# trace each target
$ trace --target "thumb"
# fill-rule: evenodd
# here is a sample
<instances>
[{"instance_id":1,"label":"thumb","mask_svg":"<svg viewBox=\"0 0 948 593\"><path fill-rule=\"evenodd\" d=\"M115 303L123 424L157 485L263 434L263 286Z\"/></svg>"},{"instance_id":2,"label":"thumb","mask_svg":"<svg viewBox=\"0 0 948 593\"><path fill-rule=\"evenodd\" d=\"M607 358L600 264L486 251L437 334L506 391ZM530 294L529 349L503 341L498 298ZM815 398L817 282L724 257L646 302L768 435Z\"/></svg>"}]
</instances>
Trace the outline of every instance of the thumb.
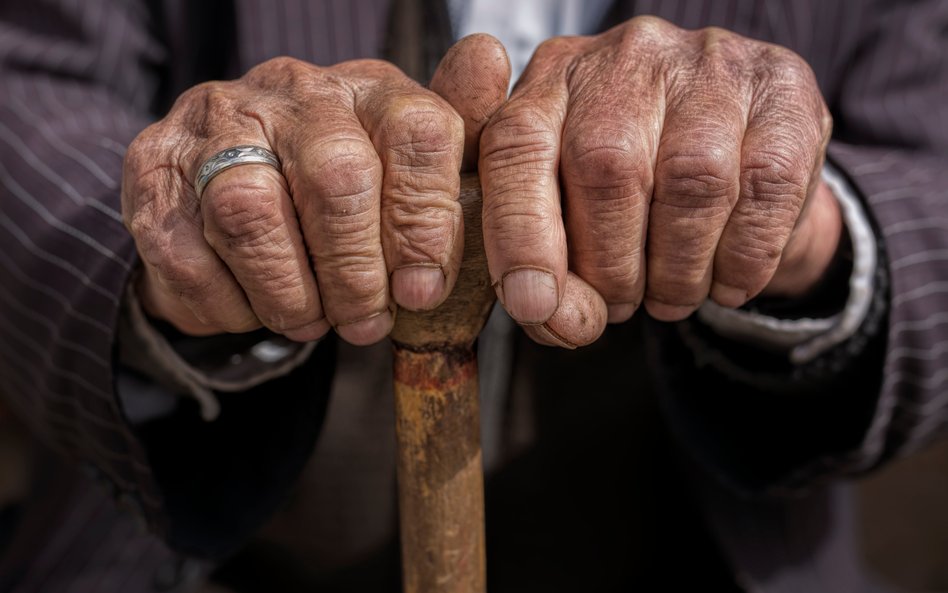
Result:
<instances>
[{"instance_id":1,"label":"thumb","mask_svg":"<svg viewBox=\"0 0 948 593\"><path fill-rule=\"evenodd\" d=\"M511 72L509 60L503 45L493 36L479 33L467 36L460 40L449 49L439 64L431 80L430 89L449 102L463 119L465 128L465 142L462 169L466 171L475 170L478 161L479 141L482 129L507 98Z\"/></svg>"}]
</instances>

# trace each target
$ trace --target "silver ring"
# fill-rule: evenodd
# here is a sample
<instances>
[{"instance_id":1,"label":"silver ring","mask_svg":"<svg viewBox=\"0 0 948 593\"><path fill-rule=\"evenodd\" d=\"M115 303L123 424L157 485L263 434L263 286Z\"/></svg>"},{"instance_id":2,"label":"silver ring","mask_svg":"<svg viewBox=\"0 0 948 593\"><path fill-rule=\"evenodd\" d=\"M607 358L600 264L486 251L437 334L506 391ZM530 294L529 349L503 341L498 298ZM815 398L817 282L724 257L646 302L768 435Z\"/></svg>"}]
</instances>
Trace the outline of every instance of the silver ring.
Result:
<instances>
[{"instance_id":1,"label":"silver ring","mask_svg":"<svg viewBox=\"0 0 948 593\"><path fill-rule=\"evenodd\" d=\"M247 164L265 164L273 167L278 171L282 172L280 161L274 153L265 148L252 145L241 145L222 150L207 159L202 165L197 175L194 186L198 200L200 200L204 190L209 182L224 170L237 166Z\"/></svg>"}]
</instances>

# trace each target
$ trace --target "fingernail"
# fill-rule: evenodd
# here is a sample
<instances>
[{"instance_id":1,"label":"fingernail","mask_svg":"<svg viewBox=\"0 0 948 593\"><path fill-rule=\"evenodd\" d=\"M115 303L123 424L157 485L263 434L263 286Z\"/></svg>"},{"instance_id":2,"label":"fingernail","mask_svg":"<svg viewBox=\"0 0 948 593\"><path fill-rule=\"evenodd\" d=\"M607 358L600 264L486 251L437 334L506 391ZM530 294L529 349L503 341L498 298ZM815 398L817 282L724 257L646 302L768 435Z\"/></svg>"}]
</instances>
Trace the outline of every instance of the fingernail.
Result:
<instances>
[{"instance_id":1,"label":"fingernail","mask_svg":"<svg viewBox=\"0 0 948 593\"><path fill-rule=\"evenodd\" d=\"M378 342L390 333L394 322L393 317L389 309L368 317L349 322L341 323L336 326L336 331L341 338L354 345L361 346L368 345Z\"/></svg>"},{"instance_id":2,"label":"fingernail","mask_svg":"<svg viewBox=\"0 0 948 593\"><path fill-rule=\"evenodd\" d=\"M646 309L650 316L659 321L679 321L685 319L695 311L696 307L688 305L676 305L664 303L650 299L646 299L644 304Z\"/></svg>"},{"instance_id":3,"label":"fingernail","mask_svg":"<svg viewBox=\"0 0 948 593\"><path fill-rule=\"evenodd\" d=\"M529 327L528 333L532 332L535 334L533 339L542 338L542 340L538 340L546 343L546 345L555 346L571 350L576 350L576 345L568 342L557 335L546 326L546 324L534 326Z\"/></svg>"},{"instance_id":4,"label":"fingernail","mask_svg":"<svg viewBox=\"0 0 948 593\"><path fill-rule=\"evenodd\" d=\"M445 278L441 266L431 265L413 265L397 269L392 273L391 280L392 294L395 301L398 305L410 310L429 310L440 304L444 298Z\"/></svg>"},{"instance_id":5,"label":"fingernail","mask_svg":"<svg viewBox=\"0 0 948 593\"><path fill-rule=\"evenodd\" d=\"M710 291L710 295L713 300L722 306L732 308L736 308L741 306L746 303L748 294L745 290L718 282L714 282Z\"/></svg>"},{"instance_id":6,"label":"fingernail","mask_svg":"<svg viewBox=\"0 0 948 593\"><path fill-rule=\"evenodd\" d=\"M528 324L538 324L546 322L556 311L558 304L558 293L556 280L550 272L528 268L521 268L507 273L503 278L501 284L501 298L508 313L518 322Z\"/></svg>"},{"instance_id":7,"label":"fingernail","mask_svg":"<svg viewBox=\"0 0 948 593\"><path fill-rule=\"evenodd\" d=\"M629 320L638 308L638 303L619 303L617 304L608 305L607 310L609 323L620 323Z\"/></svg>"}]
</instances>

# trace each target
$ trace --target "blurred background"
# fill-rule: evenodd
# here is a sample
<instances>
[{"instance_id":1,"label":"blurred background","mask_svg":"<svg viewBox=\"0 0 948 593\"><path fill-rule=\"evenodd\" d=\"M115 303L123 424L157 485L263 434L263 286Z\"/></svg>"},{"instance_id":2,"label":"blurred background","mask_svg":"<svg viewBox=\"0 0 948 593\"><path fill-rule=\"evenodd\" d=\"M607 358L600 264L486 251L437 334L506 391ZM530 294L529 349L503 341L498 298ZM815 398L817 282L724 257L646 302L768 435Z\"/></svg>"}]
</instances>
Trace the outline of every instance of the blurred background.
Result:
<instances>
[{"instance_id":1,"label":"blurred background","mask_svg":"<svg viewBox=\"0 0 948 593\"><path fill-rule=\"evenodd\" d=\"M948 442L943 440L930 447L894 463L861 481L859 490L861 538L864 554L870 565L884 578L912 593L948 592Z\"/></svg>"},{"instance_id":2,"label":"blurred background","mask_svg":"<svg viewBox=\"0 0 948 593\"><path fill-rule=\"evenodd\" d=\"M891 464L862 480L859 485L860 538L865 558L878 575L909 593L948 593L948 440L942 440L917 453ZM6 514L1 510L25 494L29 477L30 445L25 433L0 406L0 551Z\"/></svg>"}]
</instances>

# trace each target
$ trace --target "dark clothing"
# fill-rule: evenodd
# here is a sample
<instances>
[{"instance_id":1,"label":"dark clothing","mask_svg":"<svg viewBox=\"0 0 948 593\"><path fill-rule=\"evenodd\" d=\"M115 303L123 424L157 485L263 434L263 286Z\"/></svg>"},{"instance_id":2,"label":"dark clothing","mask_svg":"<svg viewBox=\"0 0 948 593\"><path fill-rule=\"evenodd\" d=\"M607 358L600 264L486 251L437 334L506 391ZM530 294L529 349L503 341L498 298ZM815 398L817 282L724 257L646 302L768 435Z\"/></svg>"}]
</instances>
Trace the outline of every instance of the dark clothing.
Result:
<instances>
[{"instance_id":1,"label":"dark clothing","mask_svg":"<svg viewBox=\"0 0 948 593\"><path fill-rule=\"evenodd\" d=\"M234 77L267 58L285 53L321 64L381 55L389 13L385 0L188 2L178 1L52 0L42 4L8 2L0 5L0 297L0 391L7 402L44 441L93 470L173 548L197 555L233 552L279 506L316 441L327 400L334 341L326 339L310 362L289 376L243 394L227 394L220 420L205 425L186 401L173 416L144 427L131 428L114 393L116 328L123 292L137 261L133 242L120 221L119 189L123 148L183 90L204 79ZM702 500L731 563L749 589L771 591L861 591L843 535L846 514L831 480L867 471L944 433L948 419L945 366L948 355L948 194L948 39L948 4L937 0L912 2L787 0L783 2L680 0L676 2L617 2L612 19L652 13L688 28L715 25L792 48L812 65L836 123L828 158L860 192L884 248L883 286L863 329L846 344L804 368L787 368L760 352L747 352L710 334L696 322L654 327L650 359L673 371L659 374L660 408L685 456L688 479L696 476ZM601 351L621 372L645 374L644 357L625 345ZM619 482L599 485L621 501L622 482L637 475L637 468L605 463L591 476ZM752 372L734 380L707 361L710 348ZM551 384L566 420L585 400ZM563 355L556 364L582 375L579 358ZM616 390L633 390L627 378L607 378ZM565 443L580 433L567 430L548 435ZM758 502L740 502L735 493L770 497ZM569 446L549 444L554 459Z\"/></svg>"}]
</instances>

